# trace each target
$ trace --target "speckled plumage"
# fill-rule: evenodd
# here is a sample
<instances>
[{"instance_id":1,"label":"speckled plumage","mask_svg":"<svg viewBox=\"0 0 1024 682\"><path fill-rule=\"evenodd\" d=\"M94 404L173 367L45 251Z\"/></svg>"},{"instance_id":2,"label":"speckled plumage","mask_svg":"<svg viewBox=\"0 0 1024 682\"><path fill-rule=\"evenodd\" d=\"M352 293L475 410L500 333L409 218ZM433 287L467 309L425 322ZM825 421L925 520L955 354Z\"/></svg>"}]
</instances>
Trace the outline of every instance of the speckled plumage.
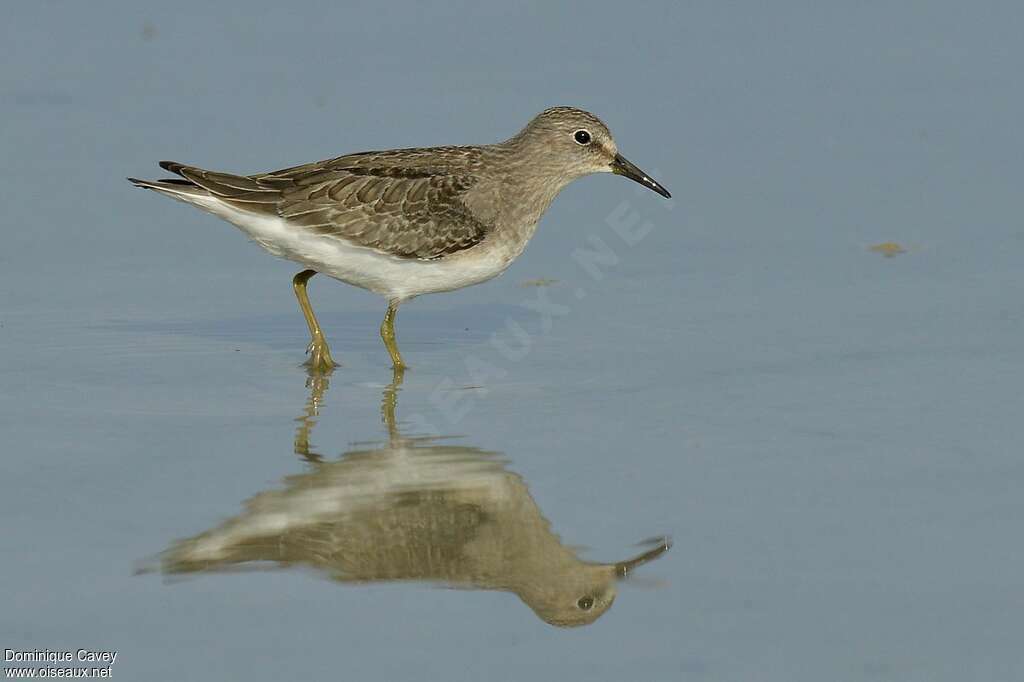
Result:
<instances>
[{"instance_id":1,"label":"speckled plumage","mask_svg":"<svg viewBox=\"0 0 1024 682\"><path fill-rule=\"evenodd\" d=\"M521 132L500 144L419 148L357 153L267 173L236 175L173 162L159 164L179 178L150 181L130 179L133 183L199 207L236 225L271 253L298 262L306 268L384 295L394 305L419 295L451 290L485 281L503 272L523 251L541 217L560 190L575 179L598 171L623 174L668 197L668 192L620 156L609 130L596 116L572 107L556 107L540 113ZM587 142L575 138L583 130Z\"/></svg>"},{"instance_id":2,"label":"speckled plumage","mask_svg":"<svg viewBox=\"0 0 1024 682\"><path fill-rule=\"evenodd\" d=\"M297 229L305 229L327 238L344 239L357 245L402 258L433 259L471 247L484 239L489 227L468 210L461 197L478 181L474 171L484 153L473 147L452 147L417 150L401 150L356 154L274 172L242 177L174 163L160 164L224 202L244 211L279 217Z\"/></svg>"}]
</instances>

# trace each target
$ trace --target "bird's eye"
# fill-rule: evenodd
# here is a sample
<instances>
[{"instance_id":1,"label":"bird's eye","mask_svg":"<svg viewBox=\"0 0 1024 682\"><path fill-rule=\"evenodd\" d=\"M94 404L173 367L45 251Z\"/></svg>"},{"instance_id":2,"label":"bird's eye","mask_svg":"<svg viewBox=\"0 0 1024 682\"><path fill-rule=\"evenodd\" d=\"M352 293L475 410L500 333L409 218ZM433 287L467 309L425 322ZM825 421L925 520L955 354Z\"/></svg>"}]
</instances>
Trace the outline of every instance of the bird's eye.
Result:
<instances>
[{"instance_id":1,"label":"bird's eye","mask_svg":"<svg viewBox=\"0 0 1024 682\"><path fill-rule=\"evenodd\" d=\"M584 145L588 145L591 141L591 135L587 130L581 129L575 132L573 136L577 144Z\"/></svg>"},{"instance_id":2,"label":"bird's eye","mask_svg":"<svg viewBox=\"0 0 1024 682\"><path fill-rule=\"evenodd\" d=\"M586 611L591 609L594 603L594 599L589 596L585 596L580 598L577 602L577 606L582 610ZM585 130L580 132L586 132Z\"/></svg>"}]
</instances>

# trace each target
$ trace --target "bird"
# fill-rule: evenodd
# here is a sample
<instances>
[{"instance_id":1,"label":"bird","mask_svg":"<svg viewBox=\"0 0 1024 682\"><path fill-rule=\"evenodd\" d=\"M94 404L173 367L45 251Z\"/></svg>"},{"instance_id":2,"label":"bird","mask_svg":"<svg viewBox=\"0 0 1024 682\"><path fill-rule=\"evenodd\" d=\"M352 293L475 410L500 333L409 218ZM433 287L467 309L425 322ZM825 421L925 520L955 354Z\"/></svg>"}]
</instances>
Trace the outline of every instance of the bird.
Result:
<instances>
[{"instance_id":1,"label":"bird","mask_svg":"<svg viewBox=\"0 0 1024 682\"><path fill-rule=\"evenodd\" d=\"M631 179L669 199L669 191L621 155L609 129L597 116L579 108L560 106L541 111L516 135L497 144L416 148L360 152L271 172L243 175L208 170L183 163L163 161L158 165L176 177L153 180L127 178L131 183L198 207L233 224L271 254L296 262L304 268L293 277L293 288L310 333L307 364L311 371L329 372L337 365L307 295L308 280L318 273L384 296L388 305L379 331L395 370L406 368L396 341L394 322L400 305L418 296L455 290L489 280L504 272L524 250L553 199L572 181L591 174L609 172Z\"/></svg>"},{"instance_id":2,"label":"bird","mask_svg":"<svg viewBox=\"0 0 1024 682\"><path fill-rule=\"evenodd\" d=\"M159 570L167 577L240 571L263 565L280 569L310 568L334 582L347 585L417 582L459 589L503 591L515 594L543 621L559 627L589 625L609 610L617 594L617 583L640 566L662 556L672 544L666 536L645 541L643 551L622 561L607 563L585 561L556 535L531 495L524 478L509 470L502 454L423 436L404 436L399 430L394 415L398 379L385 389L381 409L389 432L386 442L351 449L332 461L308 450L309 432L326 387L326 378L313 386L296 438L296 451L311 465L308 471L286 477L280 486L257 493L246 501L242 512L208 530L173 543L141 573Z\"/></svg>"}]
</instances>

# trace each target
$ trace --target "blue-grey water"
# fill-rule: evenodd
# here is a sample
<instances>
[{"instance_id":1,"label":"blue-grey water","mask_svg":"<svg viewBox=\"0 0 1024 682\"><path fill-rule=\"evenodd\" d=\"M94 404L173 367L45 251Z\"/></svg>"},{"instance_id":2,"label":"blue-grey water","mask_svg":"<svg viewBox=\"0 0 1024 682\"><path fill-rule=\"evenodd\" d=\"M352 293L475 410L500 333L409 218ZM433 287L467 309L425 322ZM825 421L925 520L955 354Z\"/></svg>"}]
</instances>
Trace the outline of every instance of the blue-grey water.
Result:
<instances>
[{"instance_id":1,"label":"blue-grey water","mask_svg":"<svg viewBox=\"0 0 1024 682\"><path fill-rule=\"evenodd\" d=\"M1024 680L1024 409L1024 220L1022 210L1024 11L1019 3L508 3L145 3L10 2L0 26L0 435L0 523L3 552L0 649L115 649L114 679L773 680ZM427 435L496 463L502 480L520 482L565 549L590 562L614 562L642 551L648 538L670 535L675 546L619 585L615 605L591 625L569 629L550 626L508 590L441 589L430 581L341 584L307 562L276 570L213 570L179 580L158 570L163 551L245 514L248 499L282 490L320 466L347 466L358 451L387 449L390 437L381 409L392 377L377 332L384 304L365 292L317 277L309 291L340 362L314 416L302 362L307 333L289 284L297 266L270 257L225 222L128 185L123 176L154 177L160 158L238 172L257 172L364 149L498 141L556 103L582 106L605 118L625 155L673 191L672 203L613 175L582 179L559 196L523 257L504 276L478 287L412 301L398 314L398 338L411 370L394 398L399 437ZM319 465L295 454L304 428ZM888 242L903 250L889 258L871 247Z\"/></svg>"}]
</instances>

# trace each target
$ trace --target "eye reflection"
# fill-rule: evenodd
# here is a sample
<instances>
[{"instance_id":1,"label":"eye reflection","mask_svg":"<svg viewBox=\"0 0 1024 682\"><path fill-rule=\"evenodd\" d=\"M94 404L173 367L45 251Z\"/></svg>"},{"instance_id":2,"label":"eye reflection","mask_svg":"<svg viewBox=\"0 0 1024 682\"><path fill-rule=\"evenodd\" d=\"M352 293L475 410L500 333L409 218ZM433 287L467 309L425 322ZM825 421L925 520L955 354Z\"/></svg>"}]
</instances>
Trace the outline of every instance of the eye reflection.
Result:
<instances>
[{"instance_id":1,"label":"eye reflection","mask_svg":"<svg viewBox=\"0 0 1024 682\"><path fill-rule=\"evenodd\" d=\"M507 468L501 454L429 438L401 435L395 415L402 376L398 374L384 392L380 410L387 429L387 441L347 451L334 461L312 451L309 439L330 379L325 375L311 377L311 392L295 435L294 450L309 464L308 472L287 476L280 485L247 499L242 513L201 534L174 543L159 558L160 571L168 575L239 571L258 564L275 568L312 567L335 582L353 584L393 581L419 581L453 587L513 592L543 620L557 626L588 625L606 612L615 598L616 582L636 567L661 555L669 546L667 539L658 540L641 555L616 563L585 562L555 534L531 496L524 479Z\"/></svg>"}]
</instances>

